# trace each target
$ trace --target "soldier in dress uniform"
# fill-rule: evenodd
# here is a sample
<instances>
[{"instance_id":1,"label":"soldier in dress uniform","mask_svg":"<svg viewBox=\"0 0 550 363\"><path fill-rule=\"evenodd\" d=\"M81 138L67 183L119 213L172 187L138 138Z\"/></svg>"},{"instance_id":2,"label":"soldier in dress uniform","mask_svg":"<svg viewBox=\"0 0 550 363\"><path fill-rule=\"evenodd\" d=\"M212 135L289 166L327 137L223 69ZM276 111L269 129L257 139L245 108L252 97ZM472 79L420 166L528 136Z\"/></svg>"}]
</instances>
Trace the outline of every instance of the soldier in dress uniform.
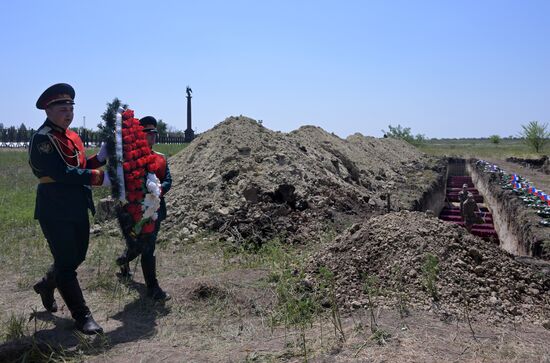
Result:
<instances>
[{"instance_id":1,"label":"soldier in dress uniform","mask_svg":"<svg viewBox=\"0 0 550 363\"><path fill-rule=\"evenodd\" d=\"M141 254L141 264L145 282L147 287L147 293L153 300L162 301L170 300L171 296L160 288L156 275L156 264L155 247L161 221L166 218L166 206L164 196L171 188L172 180L166 156L153 150L158 167L155 173L161 183L161 198L160 205L154 231L149 239L144 243L131 248L127 247L121 256L117 258L117 263L121 269L119 276L126 278L131 278L129 263ZM151 148L156 142L157 132L157 120L151 116L140 118L140 123L143 127L147 135L147 139L148 143Z\"/></svg>"},{"instance_id":2,"label":"soldier in dress uniform","mask_svg":"<svg viewBox=\"0 0 550 363\"><path fill-rule=\"evenodd\" d=\"M96 169L105 164L107 153L103 146L98 154L90 158L86 158L84 146L79 136L69 128L74 116L73 111L75 92L69 84L60 83L52 86L43 92L36 102L36 107L45 111L47 118L32 137L29 147L29 163L35 176L39 179L36 197L35 213L54 259L53 265L42 279L34 285L34 289L41 297L44 307L51 312L57 311L57 305L53 295L56 287L74 318L76 328L86 334L102 333L102 329L95 321L84 299L77 277L76 269L85 260L89 241L89 230L88 209L95 213L90 186L110 185L109 178L106 172Z\"/></svg>"}]
</instances>

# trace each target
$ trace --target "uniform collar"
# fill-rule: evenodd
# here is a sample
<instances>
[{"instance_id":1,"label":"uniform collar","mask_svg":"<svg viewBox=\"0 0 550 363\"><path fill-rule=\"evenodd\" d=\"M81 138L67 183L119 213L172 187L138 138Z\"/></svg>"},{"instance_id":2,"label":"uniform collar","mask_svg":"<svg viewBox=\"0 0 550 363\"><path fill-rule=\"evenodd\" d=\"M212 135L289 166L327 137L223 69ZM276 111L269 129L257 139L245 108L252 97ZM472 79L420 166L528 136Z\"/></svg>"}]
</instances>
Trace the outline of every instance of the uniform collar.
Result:
<instances>
[{"instance_id":1,"label":"uniform collar","mask_svg":"<svg viewBox=\"0 0 550 363\"><path fill-rule=\"evenodd\" d=\"M50 127L56 131L60 132L64 134L66 133L66 130L53 123L52 121L47 118L44 124Z\"/></svg>"}]
</instances>

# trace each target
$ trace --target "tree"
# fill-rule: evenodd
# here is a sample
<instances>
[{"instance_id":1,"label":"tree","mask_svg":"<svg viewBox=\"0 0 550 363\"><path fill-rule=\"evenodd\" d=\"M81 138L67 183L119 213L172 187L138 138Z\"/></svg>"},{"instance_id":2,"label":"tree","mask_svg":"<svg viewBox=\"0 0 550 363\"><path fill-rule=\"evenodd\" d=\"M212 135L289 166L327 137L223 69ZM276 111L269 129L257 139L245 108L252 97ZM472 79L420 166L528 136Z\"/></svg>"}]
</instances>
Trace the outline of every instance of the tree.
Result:
<instances>
[{"instance_id":1,"label":"tree","mask_svg":"<svg viewBox=\"0 0 550 363\"><path fill-rule=\"evenodd\" d=\"M550 137L550 132L548 129L548 123L543 124L536 121L532 121L526 125L522 125L523 131L520 132L520 136L524 139L525 143L534 149L537 154L543 151L544 146Z\"/></svg>"},{"instance_id":2,"label":"tree","mask_svg":"<svg viewBox=\"0 0 550 363\"><path fill-rule=\"evenodd\" d=\"M157 129L159 137L163 137L167 136L168 129L168 125L161 119L159 119L157 123Z\"/></svg>"},{"instance_id":3,"label":"tree","mask_svg":"<svg viewBox=\"0 0 550 363\"><path fill-rule=\"evenodd\" d=\"M123 107L122 108L127 110L128 106L127 104L122 104L122 103L116 96L111 103L107 103L107 107L106 111L102 114L101 118L105 121L111 117L115 117L116 112L117 112L119 107ZM97 125L101 132L105 131L104 130L105 124L101 123Z\"/></svg>"},{"instance_id":4,"label":"tree","mask_svg":"<svg viewBox=\"0 0 550 363\"><path fill-rule=\"evenodd\" d=\"M17 130L15 126L9 126L11 127L7 128L7 140L10 142L16 142Z\"/></svg>"},{"instance_id":5,"label":"tree","mask_svg":"<svg viewBox=\"0 0 550 363\"><path fill-rule=\"evenodd\" d=\"M413 145L418 146L424 143L426 139L426 136L422 134L417 134L415 137L411 132L411 128L407 127L403 128L399 123L397 127L393 127L392 125L388 125L389 131L382 130L384 137L389 137L394 138L401 139Z\"/></svg>"},{"instance_id":6,"label":"tree","mask_svg":"<svg viewBox=\"0 0 550 363\"><path fill-rule=\"evenodd\" d=\"M17 130L16 141L18 142L22 142L27 141L28 137L28 134L27 127L22 123Z\"/></svg>"},{"instance_id":7,"label":"tree","mask_svg":"<svg viewBox=\"0 0 550 363\"><path fill-rule=\"evenodd\" d=\"M491 135L489 138L490 141L494 144L499 144L501 140L501 137L498 135Z\"/></svg>"}]
</instances>

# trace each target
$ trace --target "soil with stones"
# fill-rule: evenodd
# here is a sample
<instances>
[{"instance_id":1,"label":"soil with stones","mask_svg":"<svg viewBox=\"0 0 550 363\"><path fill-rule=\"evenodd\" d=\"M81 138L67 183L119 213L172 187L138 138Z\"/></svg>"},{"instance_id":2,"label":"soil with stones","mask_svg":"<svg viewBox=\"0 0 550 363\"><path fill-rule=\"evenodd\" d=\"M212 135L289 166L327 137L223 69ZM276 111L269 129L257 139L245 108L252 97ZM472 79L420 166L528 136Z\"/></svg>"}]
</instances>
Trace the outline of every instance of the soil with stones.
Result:
<instances>
[{"instance_id":1,"label":"soil with stones","mask_svg":"<svg viewBox=\"0 0 550 363\"><path fill-rule=\"evenodd\" d=\"M516 193L508 189L503 189L500 174L485 171L481 165L477 164L475 159L469 160L473 172L478 175L478 179L477 183L485 186L485 193L491 195L494 200L498 200L499 207L501 216L505 214L507 222L501 221L500 223L506 223L508 230L517 236L520 254L525 256L516 256L519 258L532 256L535 259L523 259L525 263L546 264L550 270L550 249L545 246L550 246L550 228L540 224L542 218L537 214L536 209L528 207ZM528 169L522 171L529 173L523 176L533 180L537 188L545 188L542 190L549 190L550 186L550 181L543 181L542 173ZM517 168L521 168L519 165L509 162L505 165L507 172L518 172L508 169L510 163Z\"/></svg>"},{"instance_id":2,"label":"soil with stones","mask_svg":"<svg viewBox=\"0 0 550 363\"><path fill-rule=\"evenodd\" d=\"M523 167L523 168L532 169L536 171L539 171L546 174L550 174L550 158L546 155L538 159L528 159L513 157L506 158L506 162L516 163Z\"/></svg>"},{"instance_id":3,"label":"soil with stones","mask_svg":"<svg viewBox=\"0 0 550 363\"><path fill-rule=\"evenodd\" d=\"M521 264L497 246L471 235L463 228L417 212L401 211L373 218L361 224L356 224L335 239L333 243L312 257L309 263L310 283L318 278L317 272L322 265L335 273L337 299L344 306L351 309L367 306L368 297L364 289L366 275L375 276L379 282L381 305L393 306L399 302L418 308L431 309L450 319L467 313L473 317L495 321L527 320L540 325L547 324L550 316L550 272ZM438 262L429 267L428 256L434 256ZM435 284L429 288L430 271L435 272L430 280Z\"/></svg>"},{"instance_id":4,"label":"soil with stones","mask_svg":"<svg viewBox=\"0 0 550 363\"><path fill-rule=\"evenodd\" d=\"M432 185L445 166L445 161L427 156L405 142L394 139L378 139L356 134L344 140L315 126L305 126L288 134L271 131L252 119L240 116L231 117L197 138L187 148L170 159L171 172L174 182L171 192L167 196L167 205L170 212L165 225L169 238L179 240L191 237L199 230L206 229L221 232L230 240L260 245L271 238L281 238L288 242L300 242L317 239L331 226L337 230L372 215L380 214L387 206L387 195L391 193L391 209L414 209L419 199Z\"/></svg>"}]
</instances>

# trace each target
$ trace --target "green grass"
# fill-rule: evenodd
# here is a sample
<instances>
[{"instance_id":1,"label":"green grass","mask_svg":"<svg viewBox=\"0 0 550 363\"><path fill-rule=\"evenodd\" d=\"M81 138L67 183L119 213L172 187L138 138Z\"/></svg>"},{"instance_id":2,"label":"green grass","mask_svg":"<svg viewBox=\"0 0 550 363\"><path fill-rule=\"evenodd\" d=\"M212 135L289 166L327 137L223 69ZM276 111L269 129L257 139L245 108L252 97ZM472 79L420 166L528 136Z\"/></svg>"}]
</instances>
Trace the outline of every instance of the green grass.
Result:
<instances>
[{"instance_id":1,"label":"green grass","mask_svg":"<svg viewBox=\"0 0 550 363\"><path fill-rule=\"evenodd\" d=\"M34 208L29 208L29 206L34 206L36 183L36 177L33 175L27 162L28 158L26 151L0 151L0 162L2 173L0 173L0 221L1 227L7 230L27 224L33 220L33 216Z\"/></svg>"},{"instance_id":2,"label":"green grass","mask_svg":"<svg viewBox=\"0 0 550 363\"><path fill-rule=\"evenodd\" d=\"M523 140L509 139L501 139L500 143L496 144L492 143L489 139L441 139L437 140L429 140L419 147L420 150L428 154L440 156L451 156L485 158L504 158L508 157L537 158L541 157L545 153L537 154L528 147ZM545 151L547 154L550 150L547 148Z\"/></svg>"},{"instance_id":3,"label":"green grass","mask_svg":"<svg viewBox=\"0 0 550 363\"><path fill-rule=\"evenodd\" d=\"M0 211L0 259L0 263L3 267L2 271L10 272L17 276L18 285L22 288L28 288L44 273L51 261L50 253L46 242L42 234L38 221L34 220L34 211L37 181L28 164L28 155L25 149L17 150L0 150ZM186 144L172 145L161 144L163 145L155 145L154 149L168 156L173 155L187 146ZM108 188L94 188L94 198L96 202L109 194ZM86 154L91 155L96 152L96 149L89 149Z\"/></svg>"},{"instance_id":4,"label":"green grass","mask_svg":"<svg viewBox=\"0 0 550 363\"><path fill-rule=\"evenodd\" d=\"M162 153L169 157L170 157L174 155L188 146L188 144L157 144L153 146L153 149L158 152Z\"/></svg>"},{"instance_id":5,"label":"green grass","mask_svg":"<svg viewBox=\"0 0 550 363\"><path fill-rule=\"evenodd\" d=\"M37 221L34 220L34 210L37 179L32 173L27 161L27 152L23 150L0 150L0 162L2 173L0 173L0 251L0 262L4 270L19 275L18 285L27 286L36 278L44 272L49 262L42 257L50 254Z\"/></svg>"}]
</instances>

